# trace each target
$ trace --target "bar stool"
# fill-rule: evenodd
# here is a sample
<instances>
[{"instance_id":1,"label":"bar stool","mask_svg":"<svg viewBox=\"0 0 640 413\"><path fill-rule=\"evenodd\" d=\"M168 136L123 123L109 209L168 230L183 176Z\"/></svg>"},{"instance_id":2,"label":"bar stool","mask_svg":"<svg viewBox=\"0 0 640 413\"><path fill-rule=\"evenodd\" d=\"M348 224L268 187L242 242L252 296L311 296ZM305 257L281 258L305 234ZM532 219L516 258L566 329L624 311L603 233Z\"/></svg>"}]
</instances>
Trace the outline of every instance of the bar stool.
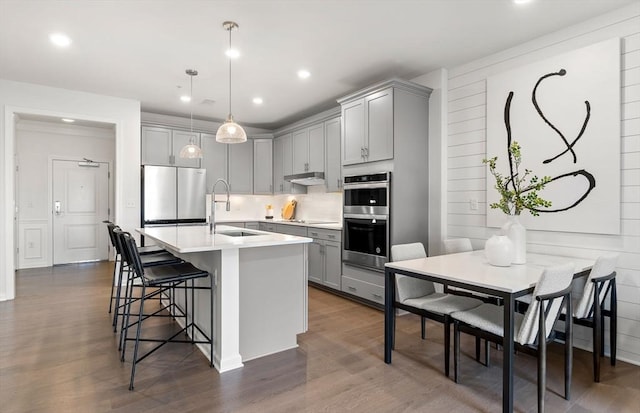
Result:
<instances>
[{"instance_id":1,"label":"bar stool","mask_svg":"<svg viewBox=\"0 0 640 413\"><path fill-rule=\"evenodd\" d=\"M110 221L102 221L108 225L107 226L110 241L115 252L113 274L111 286L111 292L109 306L109 315L112 311L114 302L116 302L116 307L119 300L119 296L115 289L116 284L119 288L122 275L122 259L115 239L114 229L119 229L119 227ZM156 246L140 247L140 255L156 254L166 252L163 248ZM114 322L115 324L115 317Z\"/></svg>"},{"instance_id":2,"label":"bar stool","mask_svg":"<svg viewBox=\"0 0 640 413\"><path fill-rule=\"evenodd\" d=\"M123 307L121 293L122 287L123 275L127 273L125 294L132 279L132 271L127 260L123 260L124 252L122 243L118 234L124 232L117 226L111 229L114 236L114 245L116 250L116 254L120 256L120 264L117 278L113 284L117 287L113 301L115 309L112 324L114 333L117 331L117 327L118 317L123 315ZM146 249L147 253L141 256L142 266L147 267L159 265L163 265L182 262L182 260L164 250L154 250ZM115 288L112 284L112 291Z\"/></svg>"},{"instance_id":3,"label":"bar stool","mask_svg":"<svg viewBox=\"0 0 640 413\"><path fill-rule=\"evenodd\" d=\"M123 257L131 269L137 283L130 283L131 291L127 293L127 297L125 305L125 316L122 328L123 336L123 342L121 360L124 360L126 341L135 341L129 390L133 390L136 368L137 364L169 342L197 344L208 344L210 348L210 366L213 366L213 319L212 314L214 295L214 278L206 271L201 270L189 263L185 262L154 266L144 267L134 238L126 232L116 232L123 248ZM156 315L181 319L185 319L182 328L167 338L141 338L142 326L145 320ZM206 334L195 322L195 290L210 290L210 334ZM149 315L144 313L145 301L157 297L168 298L168 303ZM183 289L185 293L184 309L176 304L174 296L176 290ZM132 306L134 300L132 288L140 288L140 294L138 298L139 306L137 313L133 313ZM140 356L140 342L153 342L158 344ZM195 285L195 279L210 277L209 286ZM135 338L129 338L129 329L135 325L136 333ZM187 334L187 339L180 339L176 338L183 333ZM135 322L130 322L130 316L138 317ZM191 294L191 300L186 299L188 290ZM196 332L203 338L196 339Z\"/></svg>"}]
</instances>

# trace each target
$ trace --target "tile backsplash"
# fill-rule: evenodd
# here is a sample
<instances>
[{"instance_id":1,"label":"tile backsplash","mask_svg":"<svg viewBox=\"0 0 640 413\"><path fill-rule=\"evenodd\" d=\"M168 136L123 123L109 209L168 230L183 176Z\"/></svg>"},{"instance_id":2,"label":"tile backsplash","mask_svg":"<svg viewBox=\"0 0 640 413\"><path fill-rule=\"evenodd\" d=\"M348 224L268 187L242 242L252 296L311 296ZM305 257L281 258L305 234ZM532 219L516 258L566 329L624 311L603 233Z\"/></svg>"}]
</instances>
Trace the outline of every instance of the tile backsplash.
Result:
<instances>
[{"instance_id":1,"label":"tile backsplash","mask_svg":"<svg viewBox=\"0 0 640 413\"><path fill-rule=\"evenodd\" d=\"M223 194L216 194L216 199L220 202L216 203L216 220L235 221L241 221L260 220L265 218L267 205L272 205L274 212L274 219L281 219L281 211L285 204L294 198L297 202L295 219L318 220L333 222L342 222L342 192L325 193L325 188L321 186L308 187L308 194L284 195L230 195L231 210L227 212L224 205L227 196ZM210 211L210 195L207 195L207 217Z\"/></svg>"}]
</instances>

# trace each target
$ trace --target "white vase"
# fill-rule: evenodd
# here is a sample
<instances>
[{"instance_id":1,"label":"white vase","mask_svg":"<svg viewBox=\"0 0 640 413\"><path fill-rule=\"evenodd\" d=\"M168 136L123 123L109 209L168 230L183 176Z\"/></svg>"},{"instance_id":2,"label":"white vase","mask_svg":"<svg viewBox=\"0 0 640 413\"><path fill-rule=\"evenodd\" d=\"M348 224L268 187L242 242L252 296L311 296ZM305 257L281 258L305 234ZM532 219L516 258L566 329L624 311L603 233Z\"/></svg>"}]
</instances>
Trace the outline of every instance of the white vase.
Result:
<instances>
[{"instance_id":1,"label":"white vase","mask_svg":"<svg viewBox=\"0 0 640 413\"><path fill-rule=\"evenodd\" d=\"M508 221L502 228L502 233L509 237L509 238L513 244L514 250L514 257L512 263L515 264L522 264L526 263L526 228L520 223L518 215L508 215Z\"/></svg>"},{"instance_id":2,"label":"white vase","mask_svg":"<svg viewBox=\"0 0 640 413\"><path fill-rule=\"evenodd\" d=\"M490 264L496 266L510 266L513 260L514 254L514 249L513 244L509 238L505 235L494 235L488 239L485 244L485 256Z\"/></svg>"}]
</instances>

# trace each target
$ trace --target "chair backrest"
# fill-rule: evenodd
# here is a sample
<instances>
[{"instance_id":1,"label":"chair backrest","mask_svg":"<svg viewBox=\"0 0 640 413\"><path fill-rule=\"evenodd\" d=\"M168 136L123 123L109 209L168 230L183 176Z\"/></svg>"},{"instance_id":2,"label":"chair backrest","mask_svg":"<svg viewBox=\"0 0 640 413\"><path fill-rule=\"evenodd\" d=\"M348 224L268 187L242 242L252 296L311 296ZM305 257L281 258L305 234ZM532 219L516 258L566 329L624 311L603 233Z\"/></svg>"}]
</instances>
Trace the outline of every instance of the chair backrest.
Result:
<instances>
[{"instance_id":1,"label":"chair backrest","mask_svg":"<svg viewBox=\"0 0 640 413\"><path fill-rule=\"evenodd\" d=\"M111 232L113 235L113 245L116 251L116 253L123 257L124 254L123 248L121 237L121 233L123 233L122 229L119 226L115 225L114 226L111 230Z\"/></svg>"},{"instance_id":2,"label":"chair backrest","mask_svg":"<svg viewBox=\"0 0 640 413\"><path fill-rule=\"evenodd\" d=\"M109 232L109 237L113 247L116 248L116 252L117 251L116 238L115 239L114 229L119 228L119 227L111 222L108 222L107 224L108 234Z\"/></svg>"},{"instance_id":3,"label":"chair backrest","mask_svg":"<svg viewBox=\"0 0 640 413\"><path fill-rule=\"evenodd\" d=\"M591 317L593 311L594 297L594 284L592 281L609 275L614 272L619 254L612 253L614 254L606 254L599 257L592 268L588 277L584 285L582 296L578 301L574 310L574 316L578 318L586 318ZM605 282L600 290L599 299L600 304L602 304L606 296L611 281L605 281Z\"/></svg>"},{"instance_id":4,"label":"chair backrest","mask_svg":"<svg viewBox=\"0 0 640 413\"><path fill-rule=\"evenodd\" d=\"M541 304L545 306L544 309L546 313L545 320L545 329L546 335L545 339L550 335L553 330L553 326L559 316L561 310L564 297L561 297L542 302L538 301L536 297L560 292L570 287L573 277L575 266L572 262L562 265L545 268L534 290L531 302L524 316L522 323L515 339L519 344L531 344L535 343L538 337L539 327L539 309Z\"/></svg>"},{"instance_id":5,"label":"chair backrest","mask_svg":"<svg viewBox=\"0 0 640 413\"><path fill-rule=\"evenodd\" d=\"M122 247L123 257L131 269L134 271L135 275L141 278L144 277L144 272L142 264L135 240L133 236L129 232L120 231L115 233L119 235L120 242Z\"/></svg>"},{"instance_id":6,"label":"chair backrest","mask_svg":"<svg viewBox=\"0 0 640 413\"><path fill-rule=\"evenodd\" d=\"M469 238L458 238L456 239L450 239L444 240L445 253L448 254L464 252L473 251L473 247Z\"/></svg>"},{"instance_id":7,"label":"chair backrest","mask_svg":"<svg viewBox=\"0 0 640 413\"><path fill-rule=\"evenodd\" d=\"M402 275L396 275L397 300L402 303L405 299L420 297L434 293L435 289L432 282ZM419 243L398 244L391 247L391 257L392 261L400 261L427 257L423 244Z\"/></svg>"}]
</instances>

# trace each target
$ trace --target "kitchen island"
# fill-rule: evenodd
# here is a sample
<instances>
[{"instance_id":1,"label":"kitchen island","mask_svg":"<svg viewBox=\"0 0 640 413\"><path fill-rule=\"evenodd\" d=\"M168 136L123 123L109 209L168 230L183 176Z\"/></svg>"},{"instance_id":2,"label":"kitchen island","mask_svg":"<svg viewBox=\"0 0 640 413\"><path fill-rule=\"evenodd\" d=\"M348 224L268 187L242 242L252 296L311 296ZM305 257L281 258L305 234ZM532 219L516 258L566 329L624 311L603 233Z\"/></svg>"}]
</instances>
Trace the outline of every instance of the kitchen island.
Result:
<instances>
[{"instance_id":1,"label":"kitchen island","mask_svg":"<svg viewBox=\"0 0 640 413\"><path fill-rule=\"evenodd\" d=\"M218 225L215 234L211 234L207 225L159 227L137 229L139 233L199 268L210 272L214 276L215 291L213 307L209 302L209 293L202 291L194 297L196 323L207 333L213 316L213 364L220 373L244 366L242 362L292 348L297 347L297 334L307 331L307 243L312 242L310 238ZM174 298L181 307L185 304L185 298L178 295ZM210 354L208 346L202 344L201 351L206 355ZM210 281L203 279L202 286Z\"/></svg>"}]
</instances>

